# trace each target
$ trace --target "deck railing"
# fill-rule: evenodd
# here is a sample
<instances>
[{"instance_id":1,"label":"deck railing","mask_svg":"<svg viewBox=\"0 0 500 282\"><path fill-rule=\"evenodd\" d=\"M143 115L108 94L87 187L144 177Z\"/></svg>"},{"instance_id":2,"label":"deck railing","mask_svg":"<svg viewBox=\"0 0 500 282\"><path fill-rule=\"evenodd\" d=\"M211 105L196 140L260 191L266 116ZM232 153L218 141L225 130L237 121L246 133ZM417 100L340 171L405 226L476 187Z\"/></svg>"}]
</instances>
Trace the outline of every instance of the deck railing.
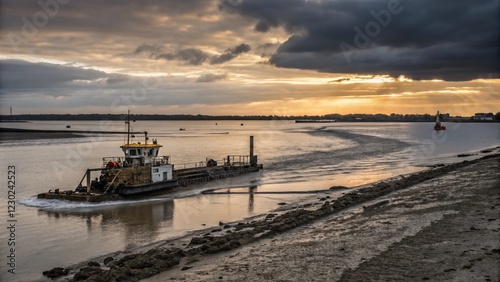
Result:
<instances>
[{"instance_id":1,"label":"deck railing","mask_svg":"<svg viewBox=\"0 0 500 282\"><path fill-rule=\"evenodd\" d=\"M175 169L185 169L196 168L205 167L207 166L207 162L205 161L201 161L199 162L185 163L175 164Z\"/></svg>"},{"instance_id":2,"label":"deck railing","mask_svg":"<svg viewBox=\"0 0 500 282\"><path fill-rule=\"evenodd\" d=\"M216 159L207 158L206 161L195 162L191 163L187 163L175 164L175 168L178 169L185 169L205 167L209 166L209 162L211 161L215 161L217 165L221 166L221 165L233 167L239 167L246 166L250 165L250 156L246 155L228 155L226 158L222 159L214 160Z\"/></svg>"},{"instance_id":3,"label":"deck railing","mask_svg":"<svg viewBox=\"0 0 500 282\"><path fill-rule=\"evenodd\" d=\"M126 163L125 157L104 157L102 166L103 168L108 166L109 162L114 163L114 166L121 167L131 166L129 165L131 164ZM167 164L170 164L170 156L159 156L155 157L151 157L151 165L156 166Z\"/></svg>"},{"instance_id":4,"label":"deck railing","mask_svg":"<svg viewBox=\"0 0 500 282\"><path fill-rule=\"evenodd\" d=\"M239 166L243 166L250 165L250 156L248 155L228 155L224 162L224 165L227 166L233 166L231 167Z\"/></svg>"}]
</instances>

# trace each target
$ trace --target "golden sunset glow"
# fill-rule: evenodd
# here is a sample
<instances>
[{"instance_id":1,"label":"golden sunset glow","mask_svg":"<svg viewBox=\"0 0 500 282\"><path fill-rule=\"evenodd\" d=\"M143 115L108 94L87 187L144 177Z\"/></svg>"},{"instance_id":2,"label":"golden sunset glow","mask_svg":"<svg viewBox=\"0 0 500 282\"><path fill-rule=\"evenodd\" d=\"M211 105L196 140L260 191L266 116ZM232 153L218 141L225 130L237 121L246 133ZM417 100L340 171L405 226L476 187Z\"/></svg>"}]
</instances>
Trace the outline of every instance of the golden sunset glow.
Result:
<instances>
[{"instance_id":1,"label":"golden sunset glow","mask_svg":"<svg viewBox=\"0 0 500 282\"><path fill-rule=\"evenodd\" d=\"M434 113L437 109L455 115L470 115L476 112L497 112L500 107L500 80L491 60L483 60L476 49L462 62L447 57L453 50L441 49L439 42L429 42L435 49L436 56L414 46L415 34L391 34L407 27L407 15L398 16L380 35L369 39L373 44L367 48L353 41L354 37L340 37L341 33L354 36L353 27L340 21L331 26L329 14L341 12L356 17L370 11L369 7L333 7L327 5L328 1L301 2L302 8L316 18L326 17L314 24L297 10L285 5L286 1L274 3L282 8L269 10L267 5L254 0L228 1L208 0L194 3L169 1L161 4L143 3L133 9L125 8L118 12L102 3L69 3L61 6L48 23L28 33L29 27L21 18L30 19L41 8L28 1L17 1L5 5L3 11L5 40L0 43L0 61L3 65L0 114L6 114L11 106L19 113L73 113L86 112L107 113L132 107L137 112L165 114L250 115L266 115L280 112L290 115L318 115L334 113ZM480 30L460 39L466 47L479 31L487 34L491 30ZM87 11L106 10L108 19L98 18ZM407 46L399 48L397 40L407 39ZM339 47L343 42L353 47L343 51ZM276 19L270 22L266 17L271 15ZM58 97L58 103L49 97Z\"/></svg>"}]
</instances>

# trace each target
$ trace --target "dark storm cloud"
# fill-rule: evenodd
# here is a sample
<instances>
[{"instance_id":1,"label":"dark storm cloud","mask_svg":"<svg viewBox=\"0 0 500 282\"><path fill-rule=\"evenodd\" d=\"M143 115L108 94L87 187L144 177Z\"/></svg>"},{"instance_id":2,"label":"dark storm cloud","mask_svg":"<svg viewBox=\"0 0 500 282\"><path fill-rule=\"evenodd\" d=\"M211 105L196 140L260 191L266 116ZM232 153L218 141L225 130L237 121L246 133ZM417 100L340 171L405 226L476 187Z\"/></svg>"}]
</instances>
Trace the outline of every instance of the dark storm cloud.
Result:
<instances>
[{"instance_id":1,"label":"dark storm cloud","mask_svg":"<svg viewBox=\"0 0 500 282\"><path fill-rule=\"evenodd\" d=\"M251 47L248 45L243 43L235 47L227 49L223 54L214 56L210 59L210 63L213 64L221 64L229 61L235 58L239 55L246 52L250 51Z\"/></svg>"},{"instance_id":2,"label":"dark storm cloud","mask_svg":"<svg viewBox=\"0 0 500 282\"><path fill-rule=\"evenodd\" d=\"M255 31L266 32L275 27L282 27L291 35L278 49L270 59L270 63L280 67L318 70L324 72L347 73L405 75L414 79L424 79L467 80L484 77L499 77L499 22L500 2L495 0L474 1L460 0L446 0L440 1L422 0L418 1L404 0L378 0L368 1L354 0L320 1L294 0L244 0L234 5L234 12L247 17L256 19Z\"/></svg>"}]
</instances>

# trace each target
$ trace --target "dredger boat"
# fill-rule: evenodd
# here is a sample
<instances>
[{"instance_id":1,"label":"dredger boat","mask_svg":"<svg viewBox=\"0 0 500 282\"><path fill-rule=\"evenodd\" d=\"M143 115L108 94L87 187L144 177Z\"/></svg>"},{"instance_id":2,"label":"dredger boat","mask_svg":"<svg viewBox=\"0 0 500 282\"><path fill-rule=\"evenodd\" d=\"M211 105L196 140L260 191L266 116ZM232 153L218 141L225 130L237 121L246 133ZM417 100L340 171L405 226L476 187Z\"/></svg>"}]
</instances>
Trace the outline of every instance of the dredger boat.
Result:
<instances>
[{"instance_id":1,"label":"dredger boat","mask_svg":"<svg viewBox=\"0 0 500 282\"><path fill-rule=\"evenodd\" d=\"M87 169L77 188L73 190L61 191L57 189L44 193L38 194L39 199L54 199L95 202L124 199L129 196L140 195L148 193L165 191L178 187L184 187L192 184L230 177L260 170L263 166L257 162L257 156L253 154L253 136L250 136L250 155L243 156L235 155L230 155L224 158L220 165L216 160L207 158L205 161L183 166L183 168L177 169L170 162L170 156L160 156L159 151L162 146L154 139L149 142L148 133L144 131L144 142L130 143L130 113L127 118L127 143L121 146L124 155L120 157L104 157L102 167ZM92 172L100 172L99 176L93 179ZM86 186L81 185L86 179Z\"/></svg>"}]
</instances>

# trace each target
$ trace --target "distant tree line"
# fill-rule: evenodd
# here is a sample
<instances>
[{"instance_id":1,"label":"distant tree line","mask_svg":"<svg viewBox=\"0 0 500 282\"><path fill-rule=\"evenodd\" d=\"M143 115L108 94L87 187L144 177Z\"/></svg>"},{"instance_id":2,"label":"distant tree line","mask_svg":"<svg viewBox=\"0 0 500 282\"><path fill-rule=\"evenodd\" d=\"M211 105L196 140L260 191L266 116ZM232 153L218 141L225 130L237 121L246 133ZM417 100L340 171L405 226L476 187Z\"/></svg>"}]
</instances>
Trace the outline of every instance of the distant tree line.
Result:
<instances>
[{"instance_id":1,"label":"distant tree line","mask_svg":"<svg viewBox=\"0 0 500 282\"><path fill-rule=\"evenodd\" d=\"M293 119L293 117L287 117L268 115L239 116L235 115L216 116L199 114L197 115L180 114L174 115L150 114L132 114L130 119L137 120L272 120L281 119L285 120L289 119ZM22 115L0 115L0 120L70 120L127 120L127 114L24 114Z\"/></svg>"},{"instance_id":2,"label":"distant tree line","mask_svg":"<svg viewBox=\"0 0 500 282\"><path fill-rule=\"evenodd\" d=\"M137 120L333 120L343 122L430 122L435 121L435 115L427 114L393 114L388 115L386 114L348 114L344 115L338 114L316 115L290 116L264 115L252 115L248 116L230 115L216 116L218 115L200 115L178 114L174 115L152 114L133 114L130 119ZM127 116L124 114L24 114L22 115L0 115L0 120L4 121L23 120L63 120L67 121L78 120L126 120ZM469 117L451 116L448 114L440 114L440 121L460 121L464 122L471 121L477 121L474 116ZM500 111L495 114L489 113L493 117L493 121L500 121Z\"/></svg>"}]
</instances>

